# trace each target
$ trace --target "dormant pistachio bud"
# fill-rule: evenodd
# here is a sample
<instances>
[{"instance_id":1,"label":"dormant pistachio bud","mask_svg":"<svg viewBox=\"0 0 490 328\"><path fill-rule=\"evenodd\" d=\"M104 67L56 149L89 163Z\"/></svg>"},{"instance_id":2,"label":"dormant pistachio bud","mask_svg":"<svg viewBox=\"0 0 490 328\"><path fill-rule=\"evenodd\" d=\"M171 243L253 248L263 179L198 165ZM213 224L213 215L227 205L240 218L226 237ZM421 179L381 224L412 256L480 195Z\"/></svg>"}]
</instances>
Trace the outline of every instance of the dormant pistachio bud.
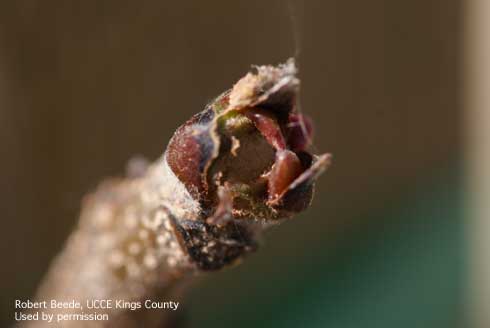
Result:
<instances>
[{"instance_id":1,"label":"dormant pistachio bud","mask_svg":"<svg viewBox=\"0 0 490 328\"><path fill-rule=\"evenodd\" d=\"M168 165L200 207L200 213L194 218L175 218L175 224L181 235L180 241L202 269L215 269L233 261L244 253L255 249L255 235L258 227L275 223L307 208L313 197L314 181L330 162L330 154L318 156L310 154L306 149L311 144L312 124L307 117L297 111L295 105L299 84L294 63L291 59L285 65L256 67L256 71L248 74L236 83L232 89L223 93L178 129L169 143L165 156Z\"/></svg>"}]
</instances>

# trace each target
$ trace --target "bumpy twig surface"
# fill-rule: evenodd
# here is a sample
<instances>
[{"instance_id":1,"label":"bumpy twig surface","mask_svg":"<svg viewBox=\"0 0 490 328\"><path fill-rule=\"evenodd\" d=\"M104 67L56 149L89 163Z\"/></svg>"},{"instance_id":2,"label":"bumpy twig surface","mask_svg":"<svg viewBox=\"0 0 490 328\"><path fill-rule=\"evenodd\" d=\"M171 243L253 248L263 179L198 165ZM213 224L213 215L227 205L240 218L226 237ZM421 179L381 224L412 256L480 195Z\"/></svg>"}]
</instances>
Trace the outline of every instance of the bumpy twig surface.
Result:
<instances>
[{"instance_id":1,"label":"bumpy twig surface","mask_svg":"<svg viewBox=\"0 0 490 328\"><path fill-rule=\"evenodd\" d=\"M178 129L161 158L149 166L135 165L127 178L103 182L95 192L84 198L78 226L69 238L64 249L54 262L38 293L38 300L80 301L83 305L87 300L102 299L134 301L178 295L185 278L200 272L219 269L240 259L257 248L256 236L266 228L307 208L312 200L314 181L329 163L330 155L314 156L305 151L311 140L312 128L308 118L296 112L295 105L299 84L294 63L291 59L285 64L277 66L260 66L240 80L231 90L224 93ZM99 310L110 315L110 321L91 321L89 326L146 327L169 325L169 311L114 309ZM76 320L63 322L67 326L85 326L87 322ZM45 311L70 313L80 311L69 309ZM44 322L29 322L40 327Z\"/></svg>"}]
</instances>

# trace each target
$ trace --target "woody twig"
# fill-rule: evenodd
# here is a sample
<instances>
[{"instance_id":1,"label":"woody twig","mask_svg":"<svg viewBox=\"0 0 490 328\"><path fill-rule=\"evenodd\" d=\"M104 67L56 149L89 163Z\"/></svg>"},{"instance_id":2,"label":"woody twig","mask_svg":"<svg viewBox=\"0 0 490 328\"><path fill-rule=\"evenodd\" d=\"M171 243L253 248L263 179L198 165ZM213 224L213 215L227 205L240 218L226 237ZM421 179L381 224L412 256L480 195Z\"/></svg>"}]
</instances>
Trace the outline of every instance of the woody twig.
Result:
<instances>
[{"instance_id":1,"label":"woody twig","mask_svg":"<svg viewBox=\"0 0 490 328\"><path fill-rule=\"evenodd\" d=\"M318 156L310 154L307 149L311 142L312 128L310 120L296 110L296 98L299 86L294 61L290 59L287 63L277 66L259 66L236 83L232 89L220 95L201 112L195 115L175 132L163 156L151 165L133 165L128 177L105 181L91 194L85 197L78 225L67 241L64 249L54 262L38 292L38 299L76 300L82 303L95 299L138 301L148 298L168 297L179 292L181 286L197 273L217 270L241 260L249 253L257 249L257 237L262 231L307 208L312 199L315 180L329 164L329 154ZM168 312L120 309L105 309L110 321L97 321L94 325L123 327L156 326L161 327L169 323ZM64 322L68 326L84 326L86 322L76 320ZM62 309L65 314L75 313L73 309Z\"/></svg>"}]
</instances>

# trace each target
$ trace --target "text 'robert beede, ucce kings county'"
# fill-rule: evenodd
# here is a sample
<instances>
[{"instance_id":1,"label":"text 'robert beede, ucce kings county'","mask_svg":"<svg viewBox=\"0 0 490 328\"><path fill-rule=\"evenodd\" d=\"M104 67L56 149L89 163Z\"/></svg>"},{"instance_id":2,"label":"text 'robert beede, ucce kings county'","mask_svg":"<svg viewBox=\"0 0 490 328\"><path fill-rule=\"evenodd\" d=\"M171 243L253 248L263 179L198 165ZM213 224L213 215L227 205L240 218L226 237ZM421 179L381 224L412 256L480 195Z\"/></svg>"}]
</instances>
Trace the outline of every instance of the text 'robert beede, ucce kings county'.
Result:
<instances>
[{"instance_id":1,"label":"text 'robert beede, ucce kings county'","mask_svg":"<svg viewBox=\"0 0 490 328\"><path fill-rule=\"evenodd\" d=\"M160 309L177 310L180 303L173 301L155 301L151 300L139 301L113 300L98 300L87 300L85 303L86 307L90 309L124 309L135 310L143 308L148 309ZM56 300L42 301L35 301L25 300L27 301L15 300L15 309L65 309L83 309L82 303L74 300L70 301L60 301Z\"/></svg>"}]
</instances>

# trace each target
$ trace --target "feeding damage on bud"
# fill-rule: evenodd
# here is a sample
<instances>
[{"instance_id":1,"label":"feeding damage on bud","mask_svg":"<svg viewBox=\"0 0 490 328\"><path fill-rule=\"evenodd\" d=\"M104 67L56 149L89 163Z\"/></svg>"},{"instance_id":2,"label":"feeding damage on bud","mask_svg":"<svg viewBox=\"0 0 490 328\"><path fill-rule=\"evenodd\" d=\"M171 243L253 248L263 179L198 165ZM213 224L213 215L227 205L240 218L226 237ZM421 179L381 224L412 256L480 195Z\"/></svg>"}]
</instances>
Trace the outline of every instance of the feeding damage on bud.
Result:
<instances>
[{"instance_id":1,"label":"feeding damage on bud","mask_svg":"<svg viewBox=\"0 0 490 328\"><path fill-rule=\"evenodd\" d=\"M231 90L225 92L178 129L169 144L165 156L167 164L195 201L199 203L200 212L196 217L174 219L176 228L180 235L180 242L201 269L217 269L232 262L243 254L255 249L255 234L259 227L276 223L306 209L312 200L315 180L330 163L330 155L326 154L318 156L310 154L306 148L311 144L313 128L310 119L298 112L295 105L299 86L294 61L290 60L285 64L277 66L260 66L237 82Z\"/></svg>"}]
</instances>

